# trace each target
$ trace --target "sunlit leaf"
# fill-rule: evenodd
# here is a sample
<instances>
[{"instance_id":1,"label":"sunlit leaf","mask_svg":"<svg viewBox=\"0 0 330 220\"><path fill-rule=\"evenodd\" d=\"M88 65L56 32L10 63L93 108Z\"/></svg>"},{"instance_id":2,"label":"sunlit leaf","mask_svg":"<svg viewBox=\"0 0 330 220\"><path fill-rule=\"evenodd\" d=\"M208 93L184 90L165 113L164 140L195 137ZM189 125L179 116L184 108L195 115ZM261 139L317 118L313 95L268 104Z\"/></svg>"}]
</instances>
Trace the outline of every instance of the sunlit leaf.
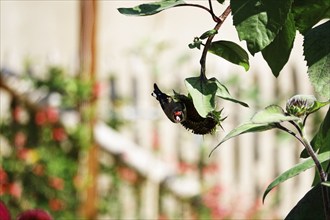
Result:
<instances>
[{"instance_id":1,"label":"sunlit leaf","mask_svg":"<svg viewBox=\"0 0 330 220\"><path fill-rule=\"evenodd\" d=\"M130 8L118 8L118 10L121 14L133 16L144 16L153 15L167 9L172 8L181 4L182 4L186 3L182 0L167 0L163 1L153 2L149 3L141 4L137 6Z\"/></svg>"},{"instance_id":2,"label":"sunlit leaf","mask_svg":"<svg viewBox=\"0 0 330 220\"><path fill-rule=\"evenodd\" d=\"M301 119L299 118L294 116L286 115L284 111L280 106L275 105L271 105L265 108L265 109L258 112L251 118L251 122L254 123L260 123L258 124L266 123L270 123L268 124L274 123L278 123L286 121L297 121Z\"/></svg>"},{"instance_id":3,"label":"sunlit leaf","mask_svg":"<svg viewBox=\"0 0 330 220\"><path fill-rule=\"evenodd\" d=\"M330 181L327 181L325 182L320 183L325 186L330 187Z\"/></svg>"},{"instance_id":4,"label":"sunlit leaf","mask_svg":"<svg viewBox=\"0 0 330 220\"><path fill-rule=\"evenodd\" d=\"M246 51L236 43L230 41L226 41L222 40L223 41L216 41L212 43L211 43L210 47L208 51L214 54L223 58L232 63L242 66L247 72L249 69L249 57Z\"/></svg>"},{"instance_id":5,"label":"sunlit leaf","mask_svg":"<svg viewBox=\"0 0 330 220\"><path fill-rule=\"evenodd\" d=\"M263 201L269 192L275 187L281 183L301 173L302 172L315 166L315 164L311 157L309 158L304 161L296 165L290 169L286 171L279 176L269 185L264 193L263 197ZM328 151L318 155L317 157L320 163L324 162L325 161L330 160L330 151Z\"/></svg>"},{"instance_id":6,"label":"sunlit leaf","mask_svg":"<svg viewBox=\"0 0 330 220\"><path fill-rule=\"evenodd\" d=\"M215 149L216 149L222 144L228 140L235 137L240 135L246 133L260 132L268 130L275 128L275 125L273 124L266 124L268 123L260 124L256 124L251 122L247 122L247 123L242 124L237 127L229 132L221 141L215 148L214 147L210 154L211 155Z\"/></svg>"},{"instance_id":7,"label":"sunlit leaf","mask_svg":"<svg viewBox=\"0 0 330 220\"><path fill-rule=\"evenodd\" d=\"M217 85L212 81L198 77L193 77L185 79L185 84L189 93L192 98L195 107L200 116L205 117L210 112L214 111L215 109L215 96L217 89Z\"/></svg>"},{"instance_id":8,"label":"sunlit leaf","mask_svg":"<svg viewBox=\"0 0 330 220\"><path fill-rule=\"evenodd\" d=\"M306 33L304 40L304 55L307 62L308 68L308 72L309 78L316 92L320 95L330 100L330 39L330 21L328 21L312 29Z\"/></svg>"},{"instance_id":9,"label":"sunlit leaf","mask_svg":"<svg viewBox=\"0 0 330 220\"><path fill-rule=\"evenodd\" d=\"M232 10L233 17L233 21L239 36L240 40L246 40L248 49L252 55L262 50L272 42L283 26L287 18L289 12L291 8L292 0L281 1L277 0L269 0L265 1L261 0L231 0L230 3Z\"/></svg>"}]
</instances>

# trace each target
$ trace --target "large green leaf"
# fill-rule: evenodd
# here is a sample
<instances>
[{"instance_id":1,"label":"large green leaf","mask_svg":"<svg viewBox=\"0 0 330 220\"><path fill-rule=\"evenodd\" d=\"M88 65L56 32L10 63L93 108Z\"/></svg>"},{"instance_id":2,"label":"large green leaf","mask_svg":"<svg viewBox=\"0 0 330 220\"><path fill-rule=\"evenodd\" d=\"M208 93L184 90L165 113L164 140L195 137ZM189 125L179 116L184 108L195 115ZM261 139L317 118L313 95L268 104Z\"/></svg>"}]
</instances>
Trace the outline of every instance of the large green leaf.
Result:
<instances>
[{"instance_id":1,"label":"large green leaf","mask_svg":"<svg viewBox=\"0 0 330 220\"><path fill-rule=\"evenodd\" d=\"M185 79L185 84L189 93L192 98L195 107L200 116L204 117L215 110L215 95L223 99L237 103L242 105L248 108L248 105L241 101L237 100L231 96L227 88L222 84L215 78L208 79L200 77L193 77Z\"/></svg>"},{"instance_id":2,"label":"large green leaf","mask_svg":"<svg viewBox=\"0 0 330 220\"><path fill-rule=\"evenodd\" d=\"M302 172L315 166L315 164L311 157L302 162L296 165L290 169L286 171L279 176L273 181L271 183L267 188L263 196L263 201L269 192L275 187L281 183L301 173ZM329 151L318 155L317 157L320 163L330 160L330 151Z\"/></svg>"},{"instance_id":3,"label":"large green leaf","mask_svg":"<svg viewBox=\"0 0 330 220\"><path fill-rule=\"evenodd\" d=\"M249 70L249 57L246 51L238 45L235 43L230 41L226 41L222 40L223 41L216 41L211 44L209 49L208 51L212 53L225 59L230 62L241 66L247 71Z\"/></svg>"},{"instance_id":4,"label":"large green leaf","mask_svg":"<svg viewBox=\"0 0 330 220\"><path fill-rule=\"evenodd\" d=\"M235 137L245 133L260 132L268 130L275 128L275 125L273 124L266 124L268 123L260 124L256 124L251 122L247 122L240 125L229 132L221 141L216 147L214 147L210 153L210 155L222 144L228 140Z\"/></svg>"},{"instance_id":5,"label":"large green leaf","mask_svg":"<svg viewBox=\"0 0 330 220\"><path fill-rule=\"evenodd\" d=\"M215 109L215 95L217 90L217 86L214 82L207 79L205 79L201 77L193 77L185 79L185 84L189 93L192 98L195 107L200 116L204 117L205 118L208 113L214 111Z\"/></svg>"},{"instance_id":6,"label":"large green leaf","mask_svg":"<svg viewBox=\"0 0 330 220\"><path fill-rule=\"evenodd\" d=\"M289 15L283 27L275 38L273 42L270 43L267 47L262 50L262 54L264 58L270 67L274 76L278 77L280 72L288 60L292 49L296 33L295 25L292 14L290 12Z\"/></svg>"},{"instance_id":7,"label":"large green leaf","mask_svg":"<svg viewBox=\"0 0 330 220\"><path fill-rule=\"evenodd\" d=\"M318 220L325 219L325 215L323 201L322 197L321 184L318 184L305 194L305 195L288 214L285 218L285 220L309 220L313 219ZM328 190L328 195L330 198L330 190Z\"/></svg>"},{"instance_id":8,"label":"large green leaf","mask_svg":"<svg viewBox=\"0 0 330 220\"><path fill-rule=\"evenodd\" d=\"M238 33L240 40L246 40L248 49L252 55L262 50L272 42L281 29L287 19L288 14L290 10L291 6L293 0L287 0L283 1L279 0L231 0L230 3L232 10L233 17L233 21Z\"/></svg>"},{"instance_id":9,"label":"large green leaf","mask_svg":"<svg viewBox=\"0 0 330 220\"><path fill-rule=\"evenodd\" d=\"M304 34L307 31L324 18L329 18L330 16L330 1L328 0L297 0L293 2L292 7L292 12L294 16L296 27L300 32Z\"/></svg>"},{"instance_id":10,"label":"large green leaf","mask_svg":"<svg viewBox=\"0 0 330 220\"><path fill-rule=\"evenodd\" d=\"M258 112L247 122L240 125L229 132L221 141L211 152L210 155L217 148L226 141L232 138L240 135L245 133L260 132L268 130L275 128L277 128L278 123L286 121L293 121L300 120L300 118L294 116L290 116L285 114L283 109L280 107L276 105L272 105L265 108L265 109Z\"/></svg>"},{"instance_id":11,"label":"large green leaf","mask_svg":"<svg viewBox=\"0 0 330 220\"><path fill-rule=\"evenodd\" d=\"M172 8L181 4L182 4L186 3L182 0L164 0L162 1L154 2L143 4L130 8L118 8L118 10L121 14L133 16L142 16L153 15L167 9Z\"/></svg>"},{"instance_id":12,"label":"large green leaf","mask_svg":"<svg viewBox=\"0 0 330 220\"><path fill-rule=\"evenodd\" d=\"M307 61L309 78L316 92L320 95L330 100L330 39L330 21L328 21L312 29L306 33L304 41L304 53L306 61Z\"/></svg>"},{"instance_id":13,"label":"large green leaf","mask_svg":"<svg viewBox=\"0 0 330 220\"><path fill-rule=\"evenodd\" d=\"M259 124L268 123L268 124L279 123L286 121L297 121L301 119L299 118L294 116L288 115L286 115L284 111L280 106L274 105L270 105L263 110L258 112L252 117L250 121L253 123Z\"/></svg>"}]
</instances>

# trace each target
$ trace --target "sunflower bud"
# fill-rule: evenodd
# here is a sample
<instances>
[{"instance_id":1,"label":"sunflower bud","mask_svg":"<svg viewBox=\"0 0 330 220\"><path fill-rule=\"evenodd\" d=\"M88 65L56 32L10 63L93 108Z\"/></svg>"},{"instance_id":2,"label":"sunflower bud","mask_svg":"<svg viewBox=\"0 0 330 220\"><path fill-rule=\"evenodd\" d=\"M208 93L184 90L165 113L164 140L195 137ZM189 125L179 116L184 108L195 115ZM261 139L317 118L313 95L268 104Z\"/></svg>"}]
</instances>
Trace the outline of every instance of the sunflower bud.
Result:
<instances>
[{"instance_id":1,"label":"sunflower bud","mask_svg":"<svg viewBox=\"0 0 330 220\"><path fill-rule=\"evenodd\" d=\"M296 117L304 116L312 112L313 112L315 103L317 101L315 97L311 95L295 95L288 100L286 106L286 111L291 115L298 116Z\"/></svg>"}]
</instances>

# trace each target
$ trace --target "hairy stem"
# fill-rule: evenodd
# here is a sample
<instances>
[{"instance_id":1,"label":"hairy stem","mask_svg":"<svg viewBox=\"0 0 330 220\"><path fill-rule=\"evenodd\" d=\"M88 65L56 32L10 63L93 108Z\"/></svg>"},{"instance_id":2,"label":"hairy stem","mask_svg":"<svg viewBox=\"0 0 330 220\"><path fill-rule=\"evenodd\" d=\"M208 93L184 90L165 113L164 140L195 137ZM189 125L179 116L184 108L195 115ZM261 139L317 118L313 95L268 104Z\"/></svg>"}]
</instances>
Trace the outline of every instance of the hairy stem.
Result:
<instances>
[{"instance_id":1,"label":"hairy stem","mask_svg":"<svg viewBox=\"0 0 330 220\"><path fill-rule=\"evenodd\" d=\"M210 35L212 36L209 36L205 44L200 61L201 69L200 77L203 79L206 79L206 73L205 75L206 70L205 65L206 67L206 58L208 50L210 46L215 35ZM221 26L230 13L231 11L231 9L229 5L222 14L222 15L218 17L218 21L219 20L214 28L214 30L218 31Z\"/></svg>"}]
</instances>

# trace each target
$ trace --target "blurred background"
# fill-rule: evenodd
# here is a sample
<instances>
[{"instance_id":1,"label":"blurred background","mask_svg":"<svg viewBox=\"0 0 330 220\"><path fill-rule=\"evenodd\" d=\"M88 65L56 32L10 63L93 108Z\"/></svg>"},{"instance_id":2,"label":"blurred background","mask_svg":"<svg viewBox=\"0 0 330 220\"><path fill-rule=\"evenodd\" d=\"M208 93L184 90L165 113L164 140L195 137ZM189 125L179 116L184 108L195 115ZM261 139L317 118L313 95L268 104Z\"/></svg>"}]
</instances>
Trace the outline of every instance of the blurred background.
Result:
<instances>
[{"instance_id":1,"label":"blurred background","mask_svg":"<svg viewBox=\"0 0 330 220\"><path fill-rule=\"evenodd\" d=\"M151 94L155 82L167 93L172 94L172 90L187 94L184 84L184 78L198 75L201 50L189 49L188 44L215 25L209 14L202 10L188 7L171 9L150 17L130 17L119 14L117 7L132 7L145 1L113 0L101 1L31 1L1 0L1 27L0 36L1 58L0 108L1 112L0 191L1 200L8 206L13 217L24 210L34 208L46 209L56 219L267 219L283 218L309 189L313 178L313 171L308 171L282 184L270 193L263 204L262 195L269 183L278 175L298 162L302 148L295 140L280 132L272 131L256 134L247 134L226 142L209 157L210 152L230 130L251 117L255 111L271 104L285 105L286 100L296 94L313 94L306 72L306 64L302 55L302 38L298 33L290 60L277 79L272 75L268 66L259 54L250 57L251 68L248 72L211 54L207 57L207 74L209 78L215 77L225 84L233 96L249 104L250 109L223 101L219 101L219 109L224 108L223 114L228 117L214 135L198 136L169 121ZM215 38L235 41L246 49L244 43L239 41L229 16ZM219 16L227 5L221 6L214 0L214 10ZM207 0L193 2L207 6ZM317 115L310 120L312 126L318 119ZM315 132L316 127L311 126L310 133Z\"/></svg>"}]
</instances>

